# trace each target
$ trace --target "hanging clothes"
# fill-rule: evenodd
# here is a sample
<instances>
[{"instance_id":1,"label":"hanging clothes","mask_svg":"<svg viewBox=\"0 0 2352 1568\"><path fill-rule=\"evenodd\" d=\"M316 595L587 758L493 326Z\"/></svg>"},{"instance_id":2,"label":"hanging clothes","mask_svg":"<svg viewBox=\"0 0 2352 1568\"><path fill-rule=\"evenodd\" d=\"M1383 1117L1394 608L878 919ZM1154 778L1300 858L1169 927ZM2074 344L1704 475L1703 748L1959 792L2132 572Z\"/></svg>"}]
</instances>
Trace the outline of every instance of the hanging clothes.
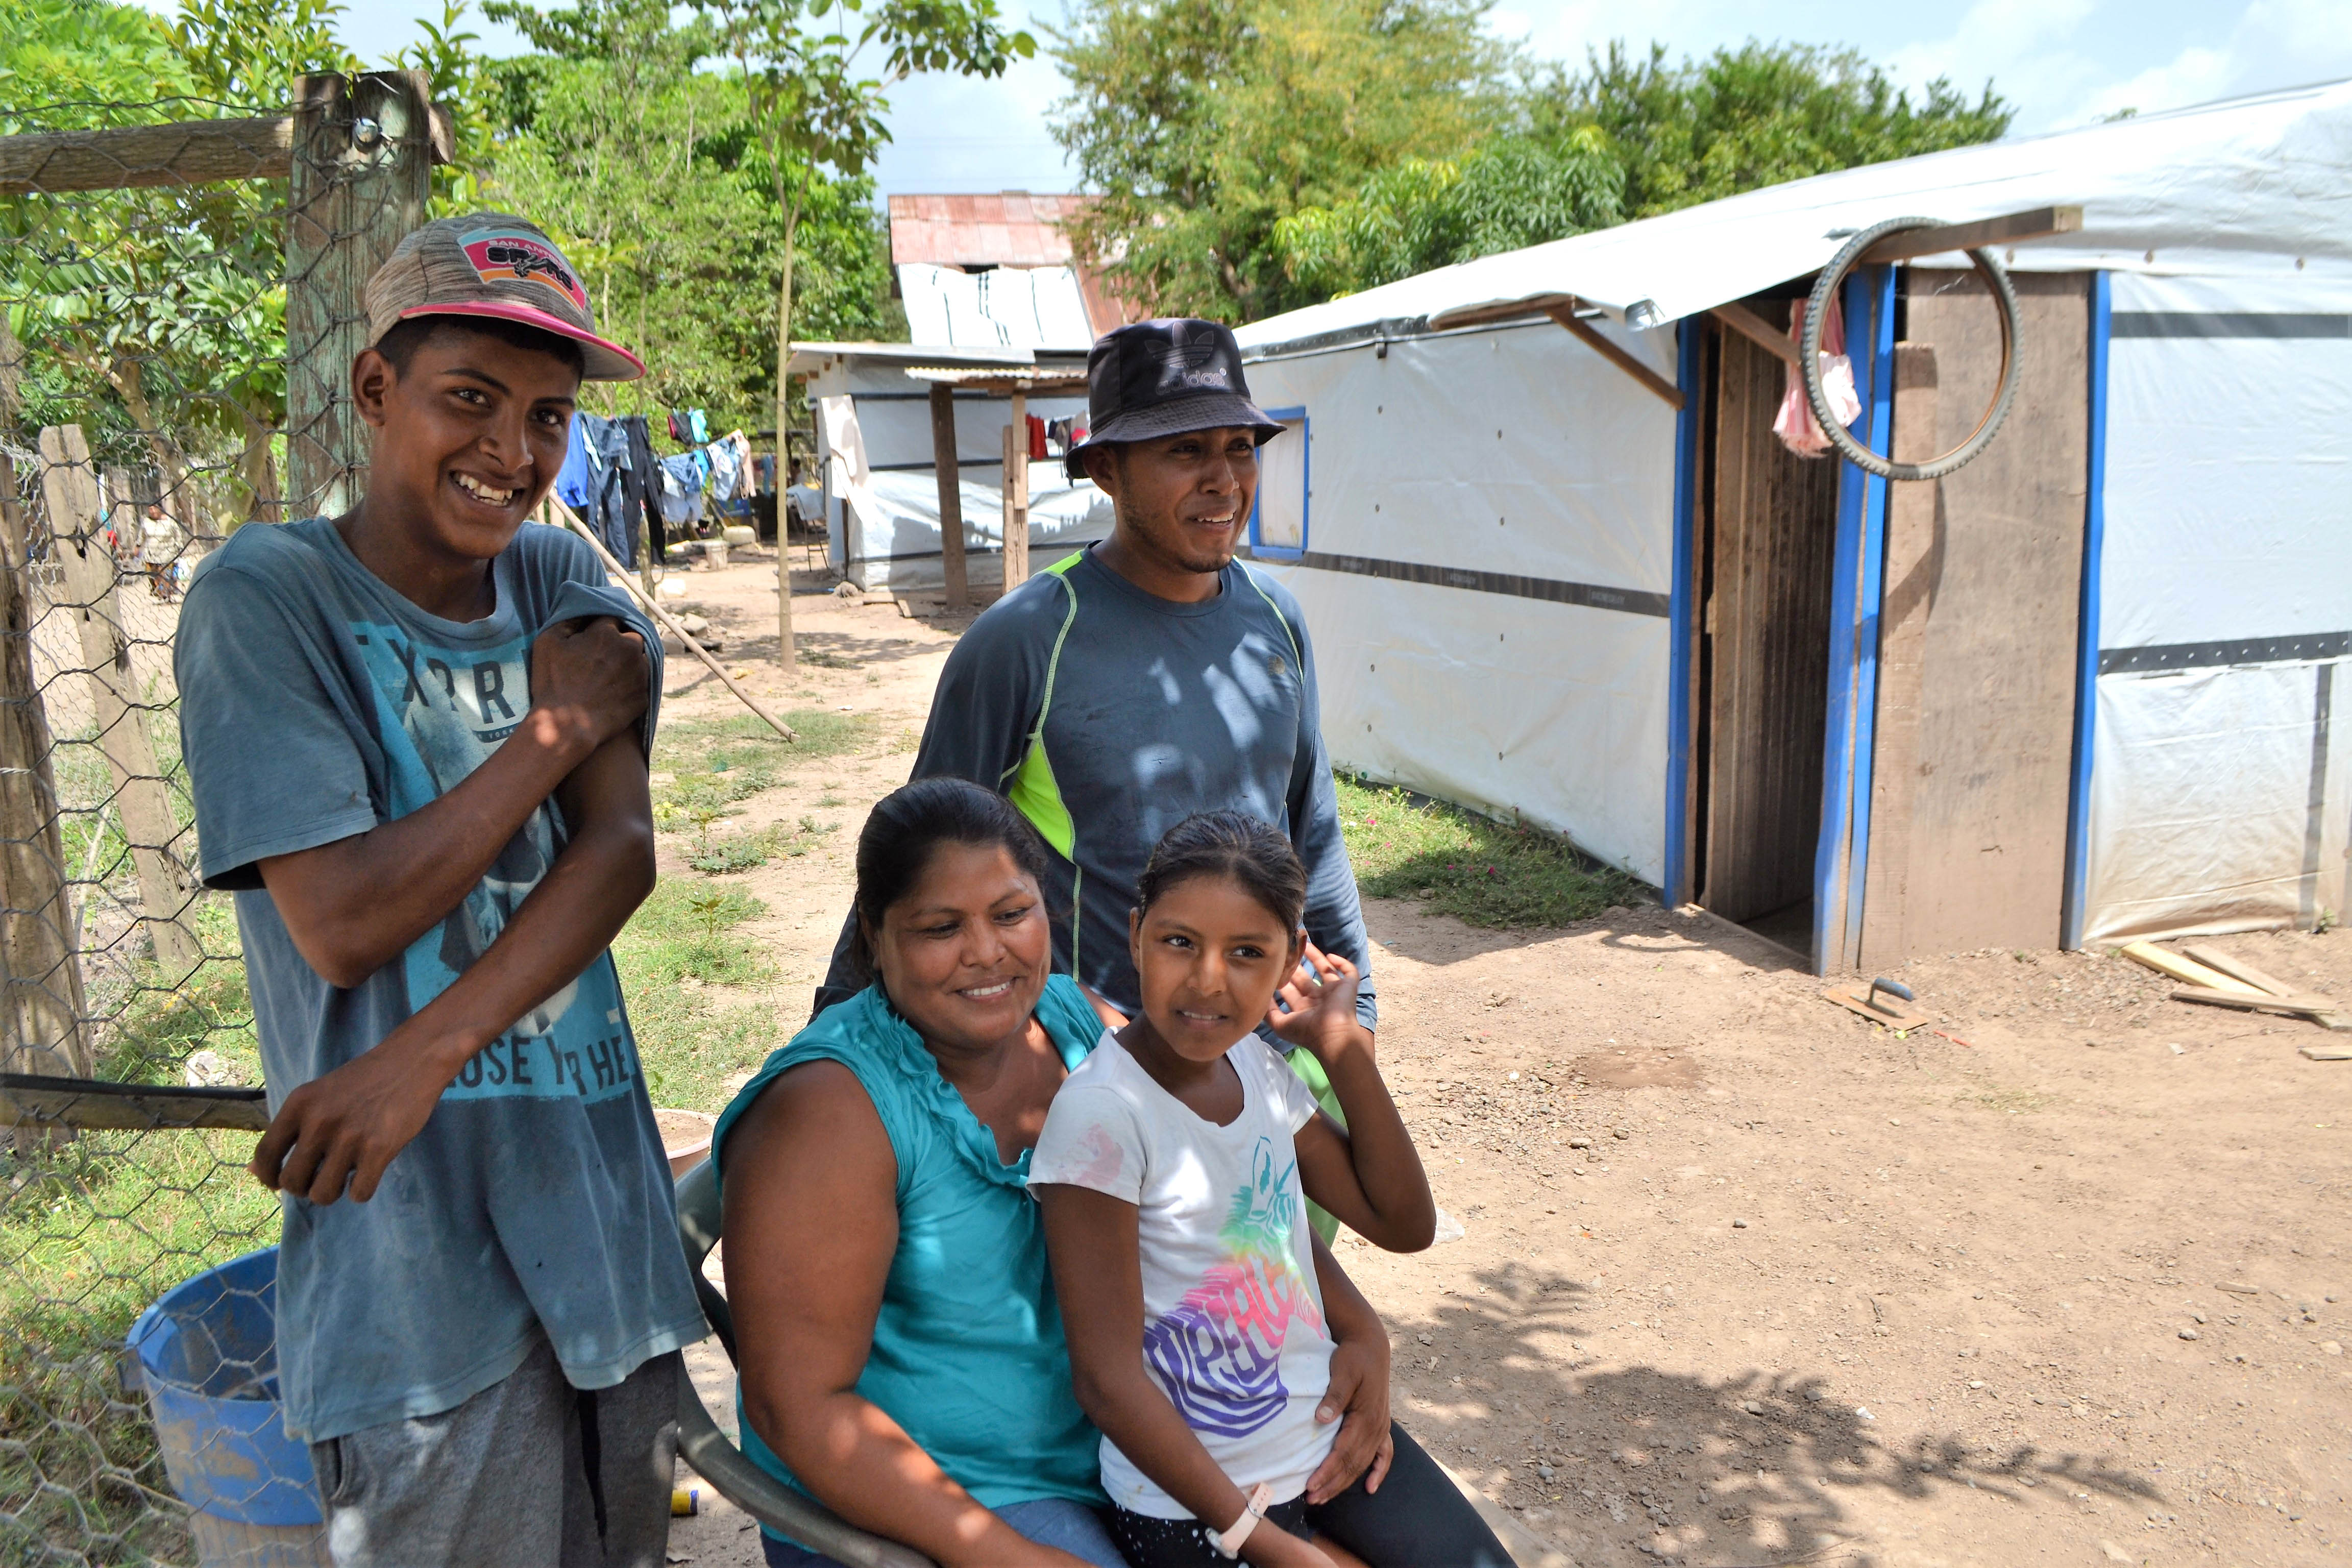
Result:
<instances>
[{"instance_id":1,"label":"hanging clothes","mask_svg":"<svg viewBox=\"0 0 2352 1568\"><path fill-rule=\"evenodd\" d=\"M1824 401L1842 426L1850 426L1861 412L1850 357L1846 354L1842 307L1833 297L1822 330L1819 360ZM1787 447L1802 458L1819 458L1832 451L1831 443L1813 414L1798 365L1787 366L1785 394L1771 427ZM1792 303L1790 340L1801 351L1808 302L1800 300Z\"/></svg>"},{"instance_id":2,"label":"hanging clothes","mask_svg":"<svg viewBox=\"0 0 2352 1568\"><path fill-rule=\"evenodd\" d=\"M669 411L668 418L671 439L681 444L698 447L708 444L709 438L706 412L699 408Z\"/></svg>"},{"instance_id":3,"label":"hanging clothes","mask_svg":"<svg viewBox=\"0 0 2352 1568\"><path fill-rule=\"evenodd\" d=\"M734 499L737 492L740 460L733 437L708 444L702 450L710 467L710 489L714 498L722 500Z\"/></svg>"},{"instance_id":4,"label":"hanging clothes","mask_svg":"<svg viewBox=\"0 0 2352 1568\"><path fill-rule=\"evenodd\" d=\"M604 544L625 567L636 565L639 531L631 510L628 491L629 443L627 434L619 422L584 415L600 471L593 512L585 515Z\"/></svg>"},{"instance_id":5,"label":"hanging clothes","mask_svg":"<svg viewBox=\"0 0 2352 1568\"><path fill-rule=\"evenodd\" d=\"M628 416L616 422L625 432L628 452L627 502L633 536L641 531L653 543L656 556L667 542L667 533L660 507L660 486L657 459L653 450L647 421L644 416Z\"/></svg>"},{"instance_id":6,"label":"hanging clothes","mask_svg":"<svg viewBox=\"0 0 2352 1568\"><path fill-rule=\"evenodd\" d=\"M584 517L598 488L593 469L596 459L593 455L594 444L584 434L584 421L591 416L576 411L570 424L567 450L552 488L557 499Z\"/></svg>"},{"instance_id":7,"label":"hanging clothes","mask_svg":"<svg viewBox=\"0 0 2352 1568\"><path fill-rule=\"evenodd\" d=\"M661 488L659 504L664 522L674 528L698 525L704 513L704 471L697 460L699 452L660 459L659 469Z\"/></svg>"}]
</instances>

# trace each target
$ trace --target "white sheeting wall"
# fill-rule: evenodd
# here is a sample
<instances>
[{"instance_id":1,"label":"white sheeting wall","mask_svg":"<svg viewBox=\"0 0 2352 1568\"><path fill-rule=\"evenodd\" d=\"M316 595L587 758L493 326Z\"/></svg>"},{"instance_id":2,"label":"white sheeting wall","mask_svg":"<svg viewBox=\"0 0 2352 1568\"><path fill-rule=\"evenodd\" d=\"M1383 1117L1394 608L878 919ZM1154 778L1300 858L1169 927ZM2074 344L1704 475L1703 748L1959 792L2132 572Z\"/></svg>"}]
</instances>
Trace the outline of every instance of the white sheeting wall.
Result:
<instances>
[{"instance_id":1,"label":"white sheeting wall","mask_svg":"<svg viewBox=\"0 0 2352 1568\"><path fill-rule=\"evenodd\" d=\"M2181 322L2160 336L2116 336L2111 341L2100 641L2103 651L2338 634L2352 630L2352 337L2181 334ZM2310 925L2321 911L2352 907L2352 661L2339 657L2103 674L2098 680L2085 941ZM2294 278L2194 279L2119 275L2112 280L2116 313L2352 313L2352 282Z\"/></svg>"},{"instance_id":2,"label":"white sheeting wall","mask_svg":"<svg viewBox=\"0 0 2352 1568\"><path fill-rule=\"evenodd\" d=\"M1250 387L1262 407L1305 407L1313 442L1307 552L1486 573L1665 595L1671 585L1675 412L1556 325L1533 326L1392 342L1382 359L1371 346L1251 364ZM1316 647L1325 730L1335 763L1446 799L1562 833L1587 851L1654 883L1663 879L1670 639L1667 617L1267 560L1258 563L1300 598ZM1672 378L1674 332L1628 334L1603 328Z\"/></svg>"}]
</instances>

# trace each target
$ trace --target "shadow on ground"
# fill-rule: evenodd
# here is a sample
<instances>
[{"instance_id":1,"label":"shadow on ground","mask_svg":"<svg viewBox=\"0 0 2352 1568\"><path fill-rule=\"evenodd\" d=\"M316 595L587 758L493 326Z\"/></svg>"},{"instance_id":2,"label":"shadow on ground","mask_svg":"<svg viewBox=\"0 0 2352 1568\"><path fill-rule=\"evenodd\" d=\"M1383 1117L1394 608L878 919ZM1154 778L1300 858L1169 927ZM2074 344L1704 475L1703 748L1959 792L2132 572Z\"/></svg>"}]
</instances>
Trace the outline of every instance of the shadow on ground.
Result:
<instances>
[{"instance_id":1,"label":"shadow on ground","mask_svg":"<svg viewBox=\"0 0 2352 1568\"><path fill-rule=\"evenodd\" d=\"M1854 1506L1869 1495L1921 1502L1957 1488L1996 1495L2022 1507L2071 1508L2084 1494L2154 1504L2161 1497L2148 1479L2089 1456L2023 1447L1994 1451L1949 1435L1888 1444L1830 1372L1752 1373L1719 1383L1643 1365L1602 1369L1580 1341L1602 1331L1655 1326L1671 1334L1691 1331L1643 1303L1640 1321L1603 1321L1636 1307L1613 1305L1605 1288L1510 1263L1478 1275L1475 1293L1450 1295L1423 1344L1416 1331L1400 1332L1393 1383L1398 1413L1424 1446L1507 1503L1532 1531L1559 1545L1582 1568L1642 1562L1712 1568L1835 1561L1861 1565L1880 1562Z\"/></svg>"}]
</instances>

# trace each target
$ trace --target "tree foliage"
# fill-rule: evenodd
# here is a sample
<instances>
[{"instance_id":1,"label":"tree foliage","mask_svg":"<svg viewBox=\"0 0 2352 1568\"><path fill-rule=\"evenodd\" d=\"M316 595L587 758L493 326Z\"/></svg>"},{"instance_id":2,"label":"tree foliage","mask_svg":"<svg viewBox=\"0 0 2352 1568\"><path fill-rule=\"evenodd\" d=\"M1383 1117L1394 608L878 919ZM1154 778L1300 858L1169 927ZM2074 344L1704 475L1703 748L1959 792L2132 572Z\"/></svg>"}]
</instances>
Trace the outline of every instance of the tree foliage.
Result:
<instances>
[{"instance_id":1,"label":"tree foliage","mask_svg":"<svg viewBox=\"0 0 2352 1568\"><path fill-rule=\"evenodd\" d=\"M1275 243L1276 226L1297 211L1344 203L1378 173L1411 161L1454 159L1503 118L1505 51L1482 31L1485 0L1080 0L1053 47L1073 89L1055 108L1054 131L1099 198L1072 228L1074 243L1121 288L1163 310L1243 321L1310 298L1286 272Z\"/></svg>"},{"instance_id":2,"label":"tree foliage","mask_svg":"<svg viewBox=\"0 0 2352 1568\"><path fill-rule=\"evenodd\" d=\"M1082 249L1156 309L1244 320L1453 263L1819 173L1996 138L2014 112L1989 86L1973 100L1941 79L1909 95L1854 51L1758 41L1675 64L1660 46L1641 56L1614 44L1579 68L1534 66L1504 54L1478 30L1484 8L1471 0L1084 0L1055 46L1075 89L1056 109L1055 131L1101 198L1074 231Z\"/></svg>"},{"instance_id":3,"label":"tree foliage","mask_svg":"<svg viewBox=\"0 0 2352 1568\"><path fill-rule=\"evenodd\" d=\"M1528 97L1528 113L1537 134L1553 138L1588 124L1601 132L1624 171L1627 216L1645 216L1809 175L1993 140L2007 132L2015 110L1988 85L1973 101L1941 77L1927 84L1916 100L1856 51L1753 40L1737 48L1719 48L1704 59L1669 63L1663 45L1640 57L1618 42L1591 55L1580 71L1554 67Z\"/></svg>"},{"instance_id":4,"label":"tree foliage","mask_svg":"<svg viewBox=\"0 0 2352 1568\"><path fill-rule=\"evenodd\" d=\"M1336 206L1303 208L1276 223L1271 244L1291 282L1321 299L1349 293L1449 265L1622 222L1624 173L1599 130L1585 126L1555 142L1521 134L1493 138L1457 161L1407 160L1372 174L1352 198Z\"/></svg>"}]
</instances>

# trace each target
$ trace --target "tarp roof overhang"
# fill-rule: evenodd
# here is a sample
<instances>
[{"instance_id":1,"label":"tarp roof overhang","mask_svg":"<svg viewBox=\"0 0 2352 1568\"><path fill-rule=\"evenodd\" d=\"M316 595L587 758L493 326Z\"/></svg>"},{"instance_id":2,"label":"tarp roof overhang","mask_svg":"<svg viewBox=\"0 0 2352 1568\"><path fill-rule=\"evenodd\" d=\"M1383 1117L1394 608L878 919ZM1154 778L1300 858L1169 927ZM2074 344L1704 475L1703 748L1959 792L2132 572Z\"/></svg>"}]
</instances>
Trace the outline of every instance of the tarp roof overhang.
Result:
<instances>
[{"instance_id":1,"label":"tarp roof overhang","mask_svg":"<svg viewBox=\"0 0 2352 1568\"><path fill-rule=\"evenodd\" d=\"M2019 247L2012 265L2020 270L2107 269L2210 274L2312 267L2352 275L2352 81L2342 81L1851 169L1765 188L1670 214L1446 268L1247 325L1236 333L1252 358L1428 330L1429 317L1568 294L1638 329L1658 326L1820 270L1852 233L1891 217L1923 216L1955 225L2045 206L2080 205L2080 230Z\"/></svg>"},{"instance_id":2,"label":"tarp roof overhang","mask_svg":"<svg viewBox=\"0 0 2352 1568\"><path fill-rule=\"evenodd\" d=\"M900 342L794 341L786 371L787 375L817 374L834 360L863 359L882 363L983 367L1035 364L1038 356L1028 348L1009 346L918 344Z\"/></svg>"}]
</instances>

